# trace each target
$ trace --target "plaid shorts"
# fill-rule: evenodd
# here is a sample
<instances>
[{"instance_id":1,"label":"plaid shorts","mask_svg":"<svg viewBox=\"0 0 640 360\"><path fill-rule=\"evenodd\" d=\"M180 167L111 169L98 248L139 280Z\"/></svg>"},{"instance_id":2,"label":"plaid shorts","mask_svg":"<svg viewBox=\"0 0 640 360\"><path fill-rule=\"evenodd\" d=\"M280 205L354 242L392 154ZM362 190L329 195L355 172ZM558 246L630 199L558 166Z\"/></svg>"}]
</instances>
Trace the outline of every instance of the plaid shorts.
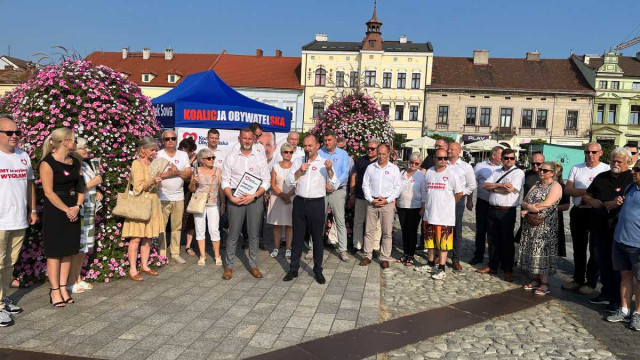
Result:
<instances>
[{"instance_id":1,"label":"plaid shorts","mask_svg":"<svg viewBox=\"0 0 640 360\"><path fill-rule=\"evenodd\" d=\"M423 221L424 237L424 247L427 249L437 249L443 251L448 251L453 249L453 237L455 226L435 225L430 224L426 221Z\"/></svg>"}]
</instances>

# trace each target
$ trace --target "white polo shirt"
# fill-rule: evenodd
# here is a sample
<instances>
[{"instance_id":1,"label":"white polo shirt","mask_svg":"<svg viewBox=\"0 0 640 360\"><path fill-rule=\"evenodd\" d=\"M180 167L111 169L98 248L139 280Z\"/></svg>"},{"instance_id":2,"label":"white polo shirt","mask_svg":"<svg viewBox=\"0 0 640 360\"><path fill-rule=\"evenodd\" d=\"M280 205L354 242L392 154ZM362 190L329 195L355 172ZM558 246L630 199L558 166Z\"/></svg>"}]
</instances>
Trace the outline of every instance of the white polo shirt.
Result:
<instances>
[{"instance_id":1,"label":"white polo shirt","mask_svg":"<svg viewBox=\"0 0 640 360\"><path fill-rule=\"evenodd\" d=\"M0 230L20 230L28 227L27 216L27 207L28 181L33 180L34 176L29 155L22 150L16 148L12 155L0 150Z\"/></svg>"},{"instance_id":2,"label":"white polo shirt","mask_svg":"<svg viewBox=\"0 0 640 360\"><path fill-rule=\"evenodd\" d=\"M389 162L383 167L376 161L368 167L364 174L362 187L365 199L370 203L376 198L381 197L386 199L388 203L393 202L399 195L402 189L399 168L394 164Z\"/></svg>"}]
</instances>

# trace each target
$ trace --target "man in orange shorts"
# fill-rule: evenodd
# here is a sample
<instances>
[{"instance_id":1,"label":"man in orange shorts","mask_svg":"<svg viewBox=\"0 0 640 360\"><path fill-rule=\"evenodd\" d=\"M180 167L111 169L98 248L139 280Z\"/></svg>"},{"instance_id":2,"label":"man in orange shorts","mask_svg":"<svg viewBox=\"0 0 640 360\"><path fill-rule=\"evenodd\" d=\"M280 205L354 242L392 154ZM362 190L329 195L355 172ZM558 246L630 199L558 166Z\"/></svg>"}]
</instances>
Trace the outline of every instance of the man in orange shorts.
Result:
<instances>
[{"instance_id":1,"label":"man in orange shorts","mask_svg":"<svg viewBox=\"0 0 640 360\"><path fill-rule=\"evenodd\" d=\"M453 167L447 164L448 159L446 150L437 150L434 159L436 165L426 171L422 199L426 199L421 210L423 217L424 241L425 247L428 251L428 262L426 266L414 268L418 271L432 273L431 277L436 280L442 280L446 279L445 267L448 251L453 249L453 235L455 227L455 205L463 196L463 185L459 183L457 174ZM437 267L434 261L436 248L440 251L439 263Z\"/></svg>"}]
</instances>

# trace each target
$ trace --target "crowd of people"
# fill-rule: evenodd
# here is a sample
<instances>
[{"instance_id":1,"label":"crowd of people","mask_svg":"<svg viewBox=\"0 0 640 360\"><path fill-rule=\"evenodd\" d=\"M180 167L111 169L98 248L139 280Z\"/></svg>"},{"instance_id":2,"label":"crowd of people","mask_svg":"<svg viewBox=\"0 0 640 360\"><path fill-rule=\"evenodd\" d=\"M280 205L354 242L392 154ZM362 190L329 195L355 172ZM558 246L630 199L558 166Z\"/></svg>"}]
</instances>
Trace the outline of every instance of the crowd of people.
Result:
<instances>
[{"instance_id":1,"label":"crowd of people","mask_svg":"<svg viewBox=\"0 0 640 360\"><path fill-rule=\"evenodd\" d=\"M304 250L308 248L305 258L313 261L314 278L320 285L326 282L322 269L326 241L334 245L338 259L348 263L354 256L362 267L370 265L377 256L383 270L393 261L439 281L446 281L448 258L453 271L461 271L463 213L476 210L475 252L468 264L479 265L478 274L504 273L504 280L511 283L514 265L531 273L531 281L522 288L542 296L550 293L549 278L556 273L558 256L566 256L563 212L569 210L575 265L573 280L563 285L563 289L586 295L594 293L599 278L602 290L588 301L607 305L607 322L630 322L632 330L640 330L640 301L632 308L632 294L640 291L640 177L637 147L632 145L612 150L609 165L599 162L603 152L599 143L589 143L584 147L585 162L572 168L565 185L562 164L545 160L542 154L532 155L531 169L525 172L516 166L516 151L495 146L488 159L473 166L463 160L461 145L438 139L433 155L423 158L419 152L412 153L404 170L393 163L393 147L374 138L368 140L365 155L353 160L343 148L347 141L332 132L305 136L301 147L299 133L289 132L286 142L277 147L275 134L263 131L258 122L239 131L238 142L225 151L219 148L220 134L215 128L208 131L206 147L200 149L190 137L178 142L176 131L166 130L160 135L161 146L152 136L140 139L127 186L134 196L144 196L151 205L148 220L125 219L121 236L128 241L129 278L135 282L159 273L148 265L154 238L160 255L175 264L187 263L181 254L181 239L186 238L185 253L198 258L197 265L207 266L207 242L212 242L214 265L223 267L222 279L233 278L237 253L246 249L250 275L262 279L258 258L259 249L270 250L270 258L280 258L282 245L289 268L282 280L289 281L297 278ZM0 300L0 326L13 325L13 314L23 311L6 294L27 227L41 221L52 306L65 307L75 302L71 295L93 288L81 278L81 267L94 245L94 218L102 203L100 166L90 152L88 142L66 127L53 130L45 140L39 170L45 202L41 213L37 212L33 170L28 154L18 147L21 135L16 123L8 116L0 116L0 176L0 207ZM403 248L400 259L392 259L392 234L396 213L400 224ZM354 211L352 243L347 237L346 208ZM417 262L417 251L426 251L424 263ZM332 226L327 236L326 226L329 212ZM488 247L488 262L485 266L485 251Z\"/></svg>"}]
</instances>

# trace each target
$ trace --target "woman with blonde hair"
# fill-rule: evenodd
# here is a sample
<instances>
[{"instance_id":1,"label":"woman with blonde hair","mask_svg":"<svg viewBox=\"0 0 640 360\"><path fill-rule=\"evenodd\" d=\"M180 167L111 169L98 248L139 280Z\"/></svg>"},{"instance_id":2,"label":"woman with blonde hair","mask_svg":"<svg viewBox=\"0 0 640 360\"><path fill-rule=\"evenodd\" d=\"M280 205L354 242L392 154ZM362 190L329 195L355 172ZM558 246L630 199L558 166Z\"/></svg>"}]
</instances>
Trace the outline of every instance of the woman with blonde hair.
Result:
<instances>
[{"instance_id":1,"label":"woman with blonde hair","mask_svg":"<svg viewBox=\"0 0 640 360\"><path fill-rule=\"evenodd\" d=\"M267 214L267 223L273 225L274 233L274 248L270 256L274 258L278 256L282 232L282 227L284 227L285 233L285 259L291 259L292 233L292 217L293 205L292 201L295 196L295 186L290 186L284 183L289 175L292 164L292 159L295 149L291 144L286 142L280 146L281 155L283 160L274 165L271 171L271 187L272 195L269 200L269 204Z\"/></svg>"},{"instance_id":2,"label":"woman with blonde hair","mask_svg":"<svg viewBox=\"0 0 640 360\"><path fill-rule=\"evenodd\" d=\"M157 194L158 186L162 179L158 176L152 178L149 169L152 161L156 155L158 147L158 143L156 139L147 136L142 138L139 143L138 158L133 161L131 168L130 181L133 186L133 191L135 195L143 194L151 200L152 214L149 220L145 221L141 221L126 219L123 226L122 234L122 238L129 238L128 251L128 259L130 267L129 278L135 281L142 281L143 279L140 275L137 268L138 249L140 246L141 266L141 272L145 273L152 276L157 276L159 273L149 267L149 260L151 245L151 239L157 237L164 232L163 224L164 223L160 201Z\"/></svg>"},{"instance_id":3,"label":"woman with blonde hair","mask_svg":"<svg viewBox=\"0 0 640 360\"><path fill-rule=\"evenodd\" d=\"M221 169L214 166L215 156L212 151L207 148L199 151L197 155L197 160L200 165L192 175L189 185L189 190L194 194L206 194L206 202L204 214L194 214L195 232L195 236L199 249L199 258L198 265L203 266L206 264L205 242L205 234L207 230L213 244L215 264L219 266L223 264L220 254L220 240L219 223L220 215L225 213L225 202L223 201L220 210L218 207L218 199L223 197L223 192L221 186Z\"/></svg>"},{"instance_id":4,"label":"woman with blonde hair","mask_svg":"<svg viewBox=\"0 0 640 360\"><path fill-rule=\"evenodd\" d=\"M42 159L39 170L45 197L43 212L43 225L42 229L45 255L47 259L47 273L51 286L49 294L50 302L56 307L63 307L74 302L73 298L67 292L66 284L70 273L72 256L78 254L80 247L81 224L79 216L84 200L85 183L83 177L80 161L69 154L76 149L76 138L72 130L68 128L57 128L44 140Z\"/></svg>"},{"instance_id":5,"label":"woman with blonde hair","mask_svg":"<svg viewBox=\"0 0 640 360\"><path fill-rule=\"evenodd\" d=\"M558 237L558 214L557 207L562 195L562 189L557 180L557 166L555 162L547 161L541 164L538 171L540 180L530 189L521 205L523 226L522 235L517 258L519 267L529 270L533 277L532 281L523 287L526 290L534 290L536 295L545 295L549 293L548 277L556 272Z\"/></svg>"},{"instance_id":6,"label":"woman with blonde hair","mask_svg":"<svg viewBox=\"0 0 640 360\"><path fill-rule=\"evenodd\" d=\"M95 222L96 204L102 200L102 194L95 188L103 182L98 170L89 159L90 153L87 140L81 137L77 137L76 144L76 149L71 155L80 160L84 179L86 186L83 206L81 214L82 220L81 225L80 252L72 258L71 271L68 282L68 290L74 293L82 293L93 288L94 286L82 280L81 275L82 266L87 255L93 251L94 247Z\"/></svg>"}]
</instances>

